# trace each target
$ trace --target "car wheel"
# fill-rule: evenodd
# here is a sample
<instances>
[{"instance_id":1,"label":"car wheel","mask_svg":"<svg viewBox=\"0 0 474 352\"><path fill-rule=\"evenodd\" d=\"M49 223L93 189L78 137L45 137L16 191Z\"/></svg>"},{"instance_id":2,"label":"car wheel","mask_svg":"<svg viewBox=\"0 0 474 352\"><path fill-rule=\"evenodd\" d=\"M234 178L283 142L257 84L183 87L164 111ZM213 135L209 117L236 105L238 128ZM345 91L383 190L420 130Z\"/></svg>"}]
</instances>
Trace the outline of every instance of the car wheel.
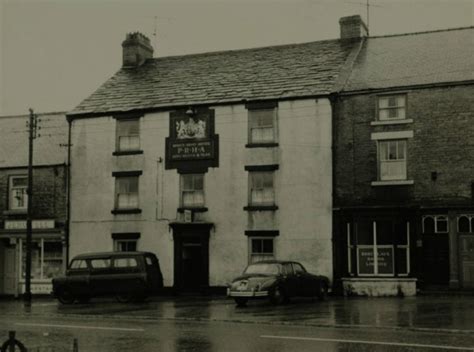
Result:
<instances>
[{"instance_id":1,"label":"car wheel","mask_svg":"<svg viewBox=\"0 0 474 352\"><path fill-rule=\"evenodd\" d=\"M82 296L78 297L78 299L79 303L84 304L89 302L91 298L90 296Z\"/></svg>"},{"instance_id":2,"label":"car wheel","mask_svg":"<svg viewBox=\"0 0 474 352\"><path fill-rule=\"evenodd\" d=\"M235 298L236 305L239 307L243 307L247 305L248 300L247 298L243 298L239 297L240 298Z\"/></svg>"},{"instance_id":3,"label":"car wheel","mask_svg":"<svg viewBox=\"0 0 474 352\"><path fill-rule=\"evenodd\" d=\"M272 304L279 305L285 303L288 299L284 293L281 288L277 287L273 292L270 297L270 301Z\"/></svg>"},{"instance_id":4,"label":"car wheel","mask_svg":"<svg viewBox=\"0 0 474 352\"><path fill-rule=\"evenodd\" d=\"M115 297L116 300L121 303L128 303L133 301L135 297L132 293L118 293L120 294L116 294Z\"/></svg>"},{"instance_id":5,"label":"car wheel","mask_svg":"<svg viewBox=\"0 0 474 352\"><path fill-rule=\"evenodd\" d=\"M322 301L326 299L328 291L328 288L327 283L322 281L323 282L320 282L318 289L317 296L320 301Z\"/></svg>"},{"instance_id":6,"label":"car wheel","mask_svg":"<svg viewBox=\"0 0 474 352\"><path fill-rule=\"evenodd\" d=\"M75 297L74 296L70 290L66 288L64 288L58 293L57 297L60 303L61 302L63 304L71 304L75 301Z\"/></svg>"}]
</instances>

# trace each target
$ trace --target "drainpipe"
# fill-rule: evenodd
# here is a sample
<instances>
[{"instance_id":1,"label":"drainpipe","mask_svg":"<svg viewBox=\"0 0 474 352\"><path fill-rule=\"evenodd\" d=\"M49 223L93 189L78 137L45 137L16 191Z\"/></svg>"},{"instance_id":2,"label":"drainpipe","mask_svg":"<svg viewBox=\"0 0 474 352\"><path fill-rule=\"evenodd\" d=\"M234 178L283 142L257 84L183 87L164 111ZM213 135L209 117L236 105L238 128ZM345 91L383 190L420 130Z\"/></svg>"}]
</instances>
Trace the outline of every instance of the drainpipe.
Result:
<instances>
[{"instance_id":1,"label":"drainpipe","mask_svg":"<svg viewBox=\"0 0 474 352\"><path fill-rule=\"evenodd\" d=\"M71 171L70 173L71 165L71 138L72 124L73 120L67 115L68 127L68 141L67 146L68 150L67 155L67 166L66 170L67 174L67 201L66 208L67 212L65 240L66 244L66 270L69 263L69 254L70 232L70 200L71 178Z\"/></svg>"}]
</instances>

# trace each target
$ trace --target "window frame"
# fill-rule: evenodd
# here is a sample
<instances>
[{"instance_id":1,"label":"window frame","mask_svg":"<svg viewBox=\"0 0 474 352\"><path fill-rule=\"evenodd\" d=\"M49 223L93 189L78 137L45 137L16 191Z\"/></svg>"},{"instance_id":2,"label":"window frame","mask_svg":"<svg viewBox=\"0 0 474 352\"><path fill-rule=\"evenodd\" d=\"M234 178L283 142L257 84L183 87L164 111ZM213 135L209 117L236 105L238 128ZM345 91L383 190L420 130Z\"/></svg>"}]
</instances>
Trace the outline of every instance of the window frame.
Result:
<instances>
[{"instance_id":1,"label":"window frame","mask_svg":"<svg viewBox=\"0 0 474 352\"><path fill-rule=\"evenodd\" d=\"M264 106L266 107L252 108L248 108L248 116L247 120L248 130L247 135L248 133L248 145L263 145L270 144L268 145L274 144L278 142L278 110L277 106ZM263 126L254 126L255 118L256 118L255 114L263 112L264 111L269 111L271 114L272 120L271 118L272 124L271 126L272 130L272 136L271 140L263 140L265 139L258 140L254 140L252 131L255 129L259 129L270 128Z\"/></svg>"},{"instance_id":2,"label":"window frame","mask_svg":"<svg viewBox=\"0 0 474 352\"><path fill-rule=\"evenodd\" d=\"M114 251L117 252L133 252L138 250L138 239L114 239L113 242ZM124 250L120 248L122 244L126 244L126 246L127 248L130 243L131 245L133 242L135 249L132 250L128 249L128 248Z\"/></svg>"},{"instance_id":3,"label":"window frame","mask_svg":"<svg viewBox=\"0 0 474 352\"><path fill-rule=\"evenodd\" d=\"M255 170L248 172L248 204L251 206L274 206L276 203L275 177L275 170ZM272 195L272 200L268 202L263 201L261 202L257 202L253 200L253 195L254 185L254 177L260 176L264 176L267 175L271 175L271 181L272 185L271 189ZM266 188L263 187L258 189L263 191L264 193ZM261 180L261 184L265 184L266 180Z\"/></svg>"},{"instance_id":4,"label":"window frame","mask_svg":"<svg viewBox=\"0 0 474 352\"><path fill-rule=\"evenodd\" d=\"M179 193L180 191L179 198L180 196L179 203L181 208L188 209L197 208L201 208L205 207L205 178L205 173L184 173L180 175L180 186ZM202 196L202 203L185 204L184 193L187 192L197 192L201 190ZM186 177L192 177L193 188L185 189ZM195 186L196 182L195 177L201 177L202 189L196 189ZM194 193L193 196L194 198Z\"/></svg>"},{"instance_id":5,"label":"window frame","mask_svg":"<svg viewBox=\"0 0 474 352\"><path fill-rule=\"evenodd\" d=\"M275 247L275 241L274 237L257 236L253 236L248 238L248 263L251 264L255 263L262 260L267 260L268 256L268 260L274 259L276 258ZM253 251L253 241L261 241L261 245L262 251L258 253ZM264 248L263 241L271 241L272 245L272 252L264 252L263 250ZM255 260L252 259L256 257L263 257L267 259L258 259L254 261Z\"/></svg>"},{"instance_id":6,"label":"window frame","mask_svg":"<svg viewBox=\"0 0 474 352\"><path fill-rule=\"evenodd\" d=\"M422 216L422 233L425 234L430 234L432 233L427 233L425 229L425 219L428 218L432 218L434 221L434 230L433 234L445 234L449 233L450 229L449 217L445 214L427 214ZM438 228L438 219L442 220L440 219L443 218L446 220L446 231L439 231Z\"/></svg>"},{"instance_id":7,"label":"window frame","mask_svg":"<svg viewBox=\"0 0 474 352\"><path fill-rule=\"evenodd\" d=\"M457 217L457 232L463 234L470 234L474 233L474 214L459 214ZM469 223L469 231L460 231L460 228L459 223L462 217L468 218L467 219Z\"/></svg>"},{"instance_id":8,"label":"window frame","mask_svg":"<svg viewBox=\"0 0 474 352\"><path fill-rule=\"evenodd\" d=\"M376 141L377 149L377 177L378 181L384 181L388 182L393 181L408 181L408 139L382 139ZM382 177L382 165L385 164L389 165L391 163L400 162L404 160L404 176L401 177L397 176ZM404 159L390 159L390 143L396 143L396 153L399 158L399 145L401 141L404 145ZM382 144L387 144L386 149L388 155L388 159L382 159L382 150L383 152Z\"/></svg>"},{"instance_id":9,"label":"window frame","mask_svg":"<svg viewBox=\"0 0 474 352\"><path fill-rule=\"evenodd\" d=\"M376 121L381 122L386 122L393 121L395 122L407 120L407 93L399 93L397 94L392 94L378 95L376 101ZM380 107L380 103L382 99L401 98L399 97L403 98L403 105L401 106L398 105L394 106L389 106L388 102L386 107ZM388 115L390 115L390 111L399 111L401 110L404 112L403 117L381 117L381 111L388 111Z\"/></svg>"},{"instance_id":10,"label":"window frame","mask_svg":"<svg viewBox=\"0 0 474 352\"><path fill-rule=\"evenodd\" d=\"M139 191L140 190L139 181L140 180L139 175L115 175L115 188L114 205L114 209L118 210L122 210L139 209L140 204ZM120 193L120 182L126 179L136 179L136 192ZM136 205L134 206L120 206L119 197L120 194L136 194ZM132 186L129 183L128 187Z\"/></svg>"},{"instance_id":11,"label":"window frame","mask_svg":"<svg viewBox=\"0 0 474 352\"><path fill-rule=\"evenodd\" d=\"M60 265L58 276L63 275L66 267L64 245L61 240L57 239L38 238L38 239L32 241L32 244L37 243L39 248L38 259L40 264L40 268L39 277L34 277L32 264L32 280L42 282L50 282L55 276L50 278L46 277L45 262L60 262L59 267ZM18 267L19 269L17 273L18 277L20 283L24 283L26 278L25 276L26 260L26 250L23 249L24 244L26 247L26 240L21 238L19 240L19 255L17 259ZM57 257L48 258L47 256L45 259L45 243L49 242L60 243L61 245L61 255Z\"/></svg>"},{"instance_id":12,"label":"window frame","mask_svg":"<svg viewBox=\"0 0 474 352\"><path fill-rule=\"evenodd\" d=\"M117 118L116 121L115 147L115 151L118 153L131 153L140 151L141 145L141 130L140 117L128 117L126 118ZM137 125L137 129L138 133L134 134L121 134L121 128L120 124L129 123L134 121ZM125 137L132 137L137 136L138 141L138 145L134 148L125 148L121 146L120 138Z\"/></svg>"},{"instance_id":13,"label":"window frame","mask_svg":"<svg viewBox=\"0 0 474 352\"><path fill-rule=\"evenodd\" d=\"M9 210L18 211L26 211L28 207L28 176L26 175L10 175L8 178L8 208ZM13 206L14 199L16 198L14 195L14 190L18 190L16 189L20 189L24 190L23 193L23 199L24 205L23 207ZM24 186L18 186L14 187L12 182L16 179L26 179L27 184Z\"/></svg>"}]
</instances>

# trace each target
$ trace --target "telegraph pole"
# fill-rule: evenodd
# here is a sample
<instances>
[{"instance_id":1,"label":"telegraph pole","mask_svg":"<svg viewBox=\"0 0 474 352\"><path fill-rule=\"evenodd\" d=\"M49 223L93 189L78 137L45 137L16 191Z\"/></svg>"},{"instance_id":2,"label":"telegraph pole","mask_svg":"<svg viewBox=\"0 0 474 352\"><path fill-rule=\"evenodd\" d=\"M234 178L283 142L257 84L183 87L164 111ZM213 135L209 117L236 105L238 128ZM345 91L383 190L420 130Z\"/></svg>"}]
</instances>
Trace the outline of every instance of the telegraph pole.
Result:
<instances>
[{"instance_id":1,"label":"telegraph pole","mask_svg":"<svg viewBox=\"0 0 474 352\"><path fill-rule=\"evenodd\" d=\"M25 306L31 306L31 267L32 233L32 210L33 188L33 141L36 137L37 119L37 115L35 115L33 109L30 108L29 123L28 122L29 132L29 139L28 162L28 177L27 200L27 209L26 232L26 254L25 277L25 283L24 302Z\"/></svg>"}]
</instances>

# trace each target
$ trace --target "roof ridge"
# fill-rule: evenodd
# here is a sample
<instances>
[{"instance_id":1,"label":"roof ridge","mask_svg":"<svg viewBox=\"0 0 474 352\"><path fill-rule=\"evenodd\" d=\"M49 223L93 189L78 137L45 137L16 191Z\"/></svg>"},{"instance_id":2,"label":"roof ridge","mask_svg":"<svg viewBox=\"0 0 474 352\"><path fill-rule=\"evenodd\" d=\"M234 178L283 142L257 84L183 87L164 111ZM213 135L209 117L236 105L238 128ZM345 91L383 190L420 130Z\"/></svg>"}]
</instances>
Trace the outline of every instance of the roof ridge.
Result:
<instances>
[{"instance_id":1,"label":"roof ridge","mask_svg":"<svg viewBox=\"0 0 474 352\"><path fill-rule=\"evenodd\" d=\"M35 112L35 114L39 116L52 115L66 115L67 111L53 111L51 112ZM29 116L29 113L25 113L23 114L14 114L0 115L0 118L13 118Z\"/></svg>"},{"instance_id":2,"label":"roof ridge","mask_svg":"<svg viewBox=\"0 0 474 352\"><path fill-rule=\"evenodd\" d=\"M465 26L467 27L462 27L450 28L434 30L422 31L405 33L374 36L369 36L368 39L377 38L395 37L400 36L407 36L423 34L454 31L459 30L474 29L474 26Z\"/></svg>"},{"instance_id":3,"label":"roof ridge","mask_svg":"<svg viewBox=\"0 0 474 352\"><path fill-rule=\"evenodd\" d=\"M154 61L161 59L188 57L209 55L220 54L235 52L252 51L256 51L265 49L280 48L295 46L301 46L315 43L334 42L340 42L342 39L327 39L323 40L297 43L281 44L250 48L234 49L223 50L213 51L209 51L198 53L193 53L181 55L173 55L158 57L154 57L147 60Z\"/></svg>"}]
</instances>

